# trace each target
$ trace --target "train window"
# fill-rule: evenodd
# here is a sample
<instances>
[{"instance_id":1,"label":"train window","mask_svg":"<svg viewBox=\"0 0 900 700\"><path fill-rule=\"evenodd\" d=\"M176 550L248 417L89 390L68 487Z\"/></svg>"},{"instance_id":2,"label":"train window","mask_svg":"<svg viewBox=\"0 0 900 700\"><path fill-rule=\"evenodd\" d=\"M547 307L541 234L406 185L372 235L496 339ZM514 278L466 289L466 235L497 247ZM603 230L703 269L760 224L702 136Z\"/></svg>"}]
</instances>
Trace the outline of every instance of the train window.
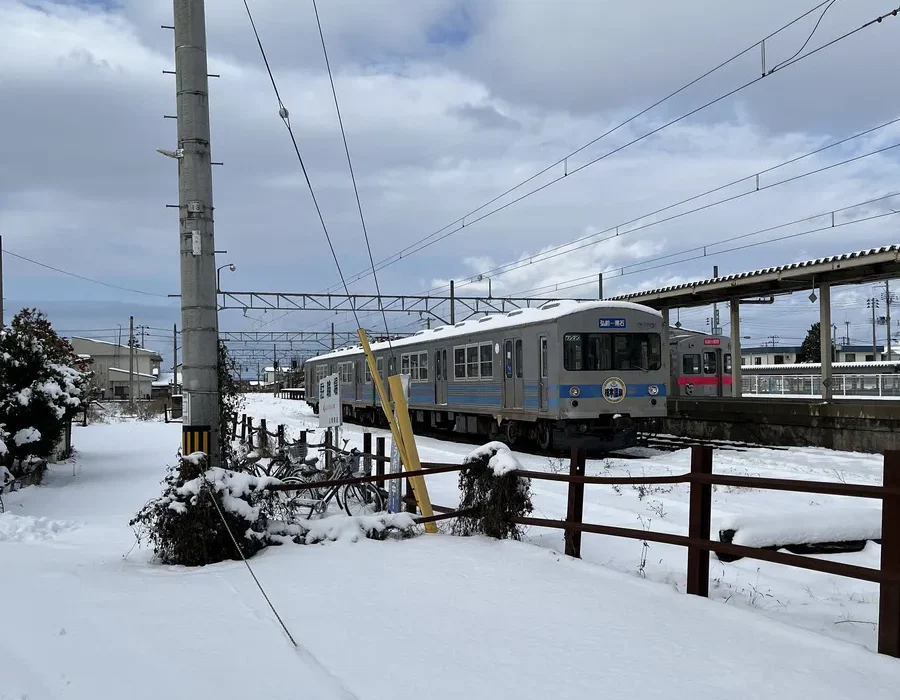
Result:
<instances>
[{"instance_id":1,"label":"train window","mask_svg":"<svg viewBox=\"0 0 900 700\"><path fill-rule=\"evenodd\" d=\"M442 357L443 371L442 378L445 382L448 378L447 352L445 348L444 349L440 351Z\"/></svg>"},{"instance_id":2,"label":"train window","mask_svg":"<svg viewBox=\"0 0 900 700\"><path fill-rule=\"evenodd\" d=\"M440 380L442 376L442 368L441 351L439 350L435 352L436 375L436 379Z\"/></svg>"},{"instance_id":3,"label":"train window","mask_svg":"<svg viewBox=\"0 0 900 700\"><path fill-rule=\"evenodd\" d=\"M717 374L718 370L718 366L717 357L715 352L703 352L703 366L704 374Z\"/></svg>"},{"instance_id":4,"label":"train window","mask_svg":"<svg viewBox=\"0 0 900 700\"><path fill-rule=\"evenodd\" d=\"M523 378L523 344L521 339L517 339L515 342L516 366L516 378Z\"/></svg>"},{"instance_id":5,"label":"train window","mask_svg":"<svg viewBox=\"0 0 900 700\"><path fill-rule=\"evenodd\" d=\"M730 353L725 355L723 360L724 364L724 371L727 375L732 373L732 356Z\"/></svg>"},{"instance_id":6,"label":"train window","mask_svg":"<svg viewBox=\"0 0 900 700\"><path fill-rule=\"evenodd\" d=\"M417 381L419 377L419 367L418 360L419 358L417 353L414 353L408 356L409 370L410 377L411 381ZM403 360L401 357L401 364Z\"/></svg>"},{"instance_id":7,"label":"train window","mask_svg":"<svg viewBox=\"0 0 900 700\"><path fill-rule=\"evenodd\" d=\"M456 380L465 379L466 375L465 351L465 347L456 347L454 350L454 376Z\"/></svg>"},{"instance_id":8,"label":"train window","mask_svg":"<svg viewBox=\"0 0 900 700\"><path fill-rule=\"evenodd\" d=\"M547 340L547 336L541 336L540 341L540 356L541 378L546 379L548 375Z\"/></svg>"},{"instance_id":9,"label":"train window","mask_svg":"<svg viewBox=\"0 0 900 700\"><path fill-rule=\"evenodd\" d=\"M410 374L410 356L407 354L401 356L401 374Z\"/></svg>"},{"instance_id":10,"label":"train window","mask_svg":"<svg viewBox=\"0 0 900 700\"><path fill-rule=\"evenodd\" d=\"M466 379L477 379L479 376L479 368L478 345L470 345L466 347Z\"/></svg>"},{"instance_id":11,"label":"train window","mask_svg":"<svg viewBox=\"0 0 900 700\"><path fill-rule=\"evenodd\" d=\"M480 375L481 379L492 379L493 375L493 370L492 366L493 358L493 351L491 343L484 343L479 345L480 363Z\"/></svg>"},{"instance_id":12,"label":"train window","mask_svg":"<svg viewBox=\"0 0 900 700\"><path fill-rule=\"evenodd\" d=\"M510 379L513 375L512 360L512 352L513 346L512 341L506 341L504 350L505 352L505 376Z\"/></svg>"},{"instance_id":13,"label":"train window","mask_svg":"<svg viewBox=\"0 0 900 700\"><path fill-rule=\"evenodd\" d=\"M700 354L685 354L682 358L682 374L687 375L701 374L701 369Z\"/></svg>"},{"instance_id":14,"label":"train window","mask_svg":"<svg viewBox=\"0 0 900 700\"><path fill-rule=\"evenodd\" d=\"M364 369L364 384L368 384L372 383L372 379L371 372L367 359L363 361Z\"/></svg>"},{"instance_id":15,"label":"train window","mask_svg":"<svg viewBox=\"0 0 900 700\"><path fill-rule=\"evenodd\" d=\"M428 380L428 355L427 351L425 352L420 352L419 355L418 368L419 366L419 374L418 379L423 382Z\"/></svg>"},{"instance_id":16,"label":"train window","mask_svg":"<svg viewBox=\"0 0 900 700\"><path fill-rule=\"evenodd\" d=\"M567 333L564 337L564 368L569 371L622 371L626 370L649 371L659 370L662 365L661 343L659 334L634 333L630 334L592 333L587 334Z\"/></svg>"},{"instance_id":17,"label":"train window","mask_svg":"<svg viewBox=\"0 0 900 700\"><path fill-rule=\"evenodd\" d=\"M379 376L382 377L384 376L384 358L376 358L376 370Z\"/></svg>"},{"instance_id":18,"label":"train window","mask_svg":"<svg viewBox=\"0 0 900 700\"><path fill-rule=\"evenodd\" d=\"M569 333L564 335L564 366L566 370L577 371L582 369L582 335ZM506 375L511 377L511 374Z\"/></svg>"}]
</instances>

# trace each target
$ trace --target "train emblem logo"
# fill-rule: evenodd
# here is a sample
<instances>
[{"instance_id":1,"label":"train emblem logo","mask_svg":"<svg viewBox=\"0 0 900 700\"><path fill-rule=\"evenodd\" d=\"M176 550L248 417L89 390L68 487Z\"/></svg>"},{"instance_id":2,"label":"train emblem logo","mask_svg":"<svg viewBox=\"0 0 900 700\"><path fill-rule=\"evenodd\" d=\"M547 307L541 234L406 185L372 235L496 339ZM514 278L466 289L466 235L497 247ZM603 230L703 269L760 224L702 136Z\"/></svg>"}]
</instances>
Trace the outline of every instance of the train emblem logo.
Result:
<instances>
[{"instance_id":1,"label":"train emblem logo","mask_svg":"<svg viewBox=\"0 0 900 700\"><path fill-rule=\"evenodd\" d=\"M604 381L602 388L602 395L607 402L615 404L620 402L625 398L627 389L625 382L619 378L615 377L610 377Z\"/></svg>"}]
</instances>

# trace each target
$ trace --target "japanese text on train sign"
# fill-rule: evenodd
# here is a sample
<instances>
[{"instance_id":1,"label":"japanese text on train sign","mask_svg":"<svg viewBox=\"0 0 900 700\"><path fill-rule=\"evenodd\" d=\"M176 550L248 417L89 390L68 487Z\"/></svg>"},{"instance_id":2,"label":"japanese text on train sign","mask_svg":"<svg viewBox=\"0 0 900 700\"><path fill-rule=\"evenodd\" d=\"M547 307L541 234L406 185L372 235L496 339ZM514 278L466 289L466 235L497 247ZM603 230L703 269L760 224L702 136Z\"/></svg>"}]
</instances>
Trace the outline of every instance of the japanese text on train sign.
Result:
<instances>
[{"instance_id":1,"label":"japanese text on train sign","mask_svg":"<svg viewBox=\"0 0 900 700\"><path fill-rule=\"evenodd\" d=\"M622 318L599 318L599 328L626 329L626 319Z\"/></svg>"},{"instance_id":2,"label":"japanese text on train sign","mask_svg":"<svg viewBox=\"0 0 900 700\"><path fill-rule=\"evenodd\" d=\"M342 425L342 416L340 396L340 383L338 374L332 374L319 381L319 428L330 428Z\"/></svg>"}]
</instances>

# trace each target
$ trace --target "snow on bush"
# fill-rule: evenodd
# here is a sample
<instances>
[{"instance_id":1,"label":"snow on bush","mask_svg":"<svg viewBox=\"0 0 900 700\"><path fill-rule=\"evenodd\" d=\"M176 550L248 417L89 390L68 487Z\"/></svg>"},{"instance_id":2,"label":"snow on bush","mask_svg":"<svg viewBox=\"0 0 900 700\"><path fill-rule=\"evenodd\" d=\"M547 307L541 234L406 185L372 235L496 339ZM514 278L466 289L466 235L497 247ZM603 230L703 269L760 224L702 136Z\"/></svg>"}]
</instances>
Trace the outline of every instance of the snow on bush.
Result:
<instances>
[{"instance_id":1,"label":"snow on bush","mask_svg":"<svg viewBox=\"0 0 900 700\"><path fill-rule=\"evenodd\" d=\"M34 310L24 309L13 318L10 327L0 329L0 424L5 424L5 432L13 437L7 439L2 436L4 448L0 453L0 462L18 476L43 468L63 433L66 423L80 407L84 376L74 368L77 359L69 343L56 334L45 315Z\"/></svg>"},{"instance_id":2,"label":"snow on bush","mask_svg":"<svg viewBox=\"0 0 900 700\"><path fill-rule=\"evenodd\" d=\"M291 542L307 544L329 540L383 539L392 532L410 534L415 520L405 514L350 518L341 516L318 521L275 520L272 513L292 513L284 507L284 495L268 488L282 483L276 479L218 468L206 469L206 456L199 452L183 457L179 467L170 468L164 482L163 494L147 503L130 522L139 542L150 542L160 563L190 566L201 566L229 559L249 558L266 546ZM235 539L240 547L240 553L235 546Z\"/></svg>"},{"instance_id":3,"label":"snow on bush","mask_svg":"<svg viewBox=\"0 0 900 700\"><path fill-rule=\"evenodd\" d=\"M529 515L532 511L530 479L516 476L514 472L522 468L506 444L500 442L490 442L470 452L463 461L464 467L460 474L459 483L461 494L459 510L474 510L473 514L456 518L452 532L459 535L483 534L500 539L521 539L521 530L511 519Z\"/></svg>"}]
</instances>

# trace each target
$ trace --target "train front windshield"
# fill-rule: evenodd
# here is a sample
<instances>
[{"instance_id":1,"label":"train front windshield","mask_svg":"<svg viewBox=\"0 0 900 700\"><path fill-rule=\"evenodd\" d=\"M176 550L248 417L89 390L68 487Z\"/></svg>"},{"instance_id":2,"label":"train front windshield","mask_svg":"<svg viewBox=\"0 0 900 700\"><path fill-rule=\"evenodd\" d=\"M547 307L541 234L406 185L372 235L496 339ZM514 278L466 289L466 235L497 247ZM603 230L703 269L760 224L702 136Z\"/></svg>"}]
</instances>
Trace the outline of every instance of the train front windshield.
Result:
<instances>
[{"instance_id":1,"label":"train front windshield","mask_svg":"<svg viewBox=\"0 0 900 700\"><path fill-rule=\"evenodd\" d=\"M643 333L567 333L564 337L564 368L568 371L656 371L662 368L661 338L659 334Z\"/></svg>"}]
</instances>

